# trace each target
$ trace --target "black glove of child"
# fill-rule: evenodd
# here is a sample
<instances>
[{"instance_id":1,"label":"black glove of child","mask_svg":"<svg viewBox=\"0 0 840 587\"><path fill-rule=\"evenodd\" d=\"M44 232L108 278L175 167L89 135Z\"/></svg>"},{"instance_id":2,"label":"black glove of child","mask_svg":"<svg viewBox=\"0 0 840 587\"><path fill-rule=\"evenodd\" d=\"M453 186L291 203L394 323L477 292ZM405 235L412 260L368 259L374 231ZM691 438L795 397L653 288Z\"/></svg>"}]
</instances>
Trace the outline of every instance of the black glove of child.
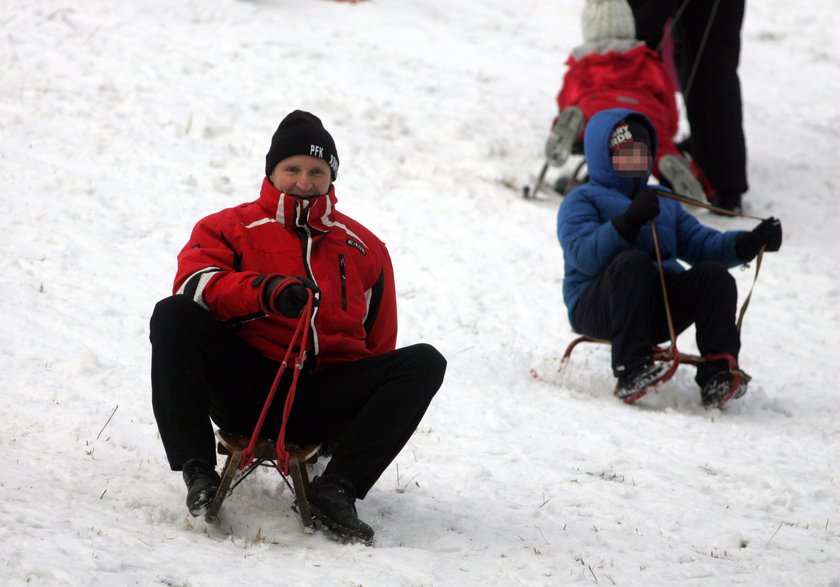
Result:
<instances>
[{"instance_id":1,"label":"black glove of child","mask_svg":"<svg viewBox=\"0 0 840 587\"><path fill-rule=\"evenodd\" d=\"M627 241L633 242L636 238L642 226L659 215L660 211L659 201L655 190L645 189L636 193L631 203L623 215L617 217L612 221L616 229Z\"/></svg>"},{"instance_id":2,"label":"black glove of child","mask_svg":"<svg viewBox=\"0 0 840 587\"><path fill-rule=\"evenodd\" d=\"M782 242L782 228L780 220L771 217L764 220L760 223L751 231L744 231L737 235L735 242L736 253L744 262L748 262L757 256L762 246L764 246L767 252L774 252L780 249Z\"/></svg>"},{"instance_id":3,"label":"black glove of child","mask_svg":"<svg viewBox=\"0 0 840 587\"><path fill-rule=\"evenodd\" d=\"M279 313L289 318L297 318L302 312L308 299L307 290L312 291L313 296L320 291L316 284L306 277L295 276L287 277L276 275L266 278L261 294L262 309L268 313Z\"/></svg>"}]
</instances>

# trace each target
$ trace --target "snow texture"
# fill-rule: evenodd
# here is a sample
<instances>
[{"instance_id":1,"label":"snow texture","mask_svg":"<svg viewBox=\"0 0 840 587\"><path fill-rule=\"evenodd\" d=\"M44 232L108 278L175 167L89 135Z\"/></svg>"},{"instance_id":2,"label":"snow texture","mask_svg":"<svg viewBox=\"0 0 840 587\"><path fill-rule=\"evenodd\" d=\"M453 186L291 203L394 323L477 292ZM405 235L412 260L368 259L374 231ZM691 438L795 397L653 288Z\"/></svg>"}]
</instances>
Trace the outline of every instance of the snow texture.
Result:
<instances>
[{"instance_id":1,"label":"snow texture","mask_svg":"<svg viewBox=\"0 0 840 587\"><path fill-rule=\"evenodd\" d=\"M840 585L840 360L840 175L837 159L840 124L840 19L834 0L815 0L805 5L779 0L748 2L741 66L751 186L745 212L784 220L785 245L763 265L743 331L742 365L754 378L748 395L724 411L702 409L689 367L636 407L613 399L607 347L580 347L561 376L558 358L572 337L561 296L563 258L554 233L558 198L524 201L519 192L538 170L568 52L580 41L581 0L373 0L356 4L319 0L84 0L4 0L0 9L0 232L0 316L4 334L0 354L3 467L0 476L0 582L4 585L465 585ZM263 470L236 489L214 526L186 514L181 476L168 469L150 405L148 321L155 302L169 294L177 255L199 217L257 196L271 134L282 117L296 107L318 113L336 139L342 163L337 188L341 208L373 229L388 245L396 267L401 325L399 346L425 341L436 345L450 361L446 381L415 435L358 509L377 532L374 547L342 544L320 532L305 534L291 508L292 498L276 474ZM715 217L701 210L697 216L717 229L752 228L756 220ZM734 271L742 301L751 286L754 268ZM679 338L684 350L693 351L693 330Z\"/></svg>"}]
</instances>

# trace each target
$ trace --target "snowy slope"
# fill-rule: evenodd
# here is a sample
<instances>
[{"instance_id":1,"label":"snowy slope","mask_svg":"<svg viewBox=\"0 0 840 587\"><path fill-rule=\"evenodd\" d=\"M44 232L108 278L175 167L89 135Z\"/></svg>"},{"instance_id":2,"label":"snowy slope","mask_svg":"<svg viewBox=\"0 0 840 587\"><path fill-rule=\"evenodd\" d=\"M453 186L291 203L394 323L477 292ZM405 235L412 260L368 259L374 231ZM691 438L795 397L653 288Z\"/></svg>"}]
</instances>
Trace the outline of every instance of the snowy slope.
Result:
<instances>
[{"instance_id":1,"label":"snowy slope","mask_svg":"<svg viewBox=\"0 0 840 587\"><path fill-rule=\"evenodd\" d=\"M0 410L5 416L0 437L0 581L4 585L208 585L282 583L297 585L840 585L840 405L834 383L840 379L840 176L836 162L840 124L840 18L832 0L799 4L776 0L748 3L741 68L750 159L749 214L783 218L786 239L781 252L766 258L746 320L741 365L754 376L749 395L724 412L703 410L688 367L656 395L631 408L613 399L606 348L579 348L568 370L558 376L559 354L572 337L561 298L562 255L554 235L557 200L522 201L518 189L537 170L567 52L580 40L578 18L583 1L376 0L355 4L316 0L122 1L5 0L0 8L0 325ZM342 545L321 534L302 534L287 491L269 471L243 484L225 504L218 526L188 517L180 477L168 469L150 406L148 319L155 302L169 293L177 254L198 217L257 196L271 134L282 116L296 107L318 113L336 139L343 167L336 188L342 209L374 229L388 245L396 266L401 321L400 346L423 340L436 345L450 360L446 381L417 433L358 510L377 532L376 546ZM699 214L720 229L752 227L755 221ZM743 299L754 271L735 271ZM691 331L679 340L691 350Z\"/></svg>"}]
</instances>

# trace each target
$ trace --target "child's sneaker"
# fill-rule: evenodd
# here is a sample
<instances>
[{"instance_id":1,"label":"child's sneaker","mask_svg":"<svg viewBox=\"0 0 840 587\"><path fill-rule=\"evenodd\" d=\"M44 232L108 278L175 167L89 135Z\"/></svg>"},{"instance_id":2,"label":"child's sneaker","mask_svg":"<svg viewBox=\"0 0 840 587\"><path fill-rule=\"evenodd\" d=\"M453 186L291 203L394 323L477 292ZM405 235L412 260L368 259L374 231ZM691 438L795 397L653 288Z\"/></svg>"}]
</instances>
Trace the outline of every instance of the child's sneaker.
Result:
<instances>
[{"instance_id":1,"label":"child's sneaker","mask_svg":"<svg viewBox=\"0 0 840 587\"><path fill-rule=\"evenodd\" d=\"M663 180L667 182L676 193L690 196L694 198L706 200L706 192L701 182L696 178L692 172L690 164L685 158L677 155L668 154L661 157L658 162L658 168Z\"/></svg>"},{"instance_id":2,"label":"child's sneaker","mask_svg":"<svg viewBox=\"0 0 840 587\"><path fill-rule=\"evenodd\" d=\"M550 165L557 167L562 166L571 154L576 140L579 135L584 123L584 114L577 106L570 106L559 113L555 124L546 142L545 149L545 156Z\"/></svg>"},{"instance_id":3,"label":"child's sneaker","mask_svg":"<svg viewBox=\"0 0 840 587\"><path fill-rule=\"evenodd\" d=\"M621 400L631 403L642 397L647 391L649 387L658 382L669 369L669 363L656 363L650 361L635 369L631 372L623 375L619 377L614 393Z\"/></svg>"},{"instance_id":4,"label":"child's sneaker","mask_svg":"<svg viewBox=\"0 0 840 587\"><path fill-rule=\"evenodd\" d=\"M730 371L724 371L717 374L704 384L701 390L701 398L702 402L705 407L715 407L722 408L732 399L737 399L744 396L747 391L749 377L745 374L734 378Z\"/></svg>"}]
</instances>

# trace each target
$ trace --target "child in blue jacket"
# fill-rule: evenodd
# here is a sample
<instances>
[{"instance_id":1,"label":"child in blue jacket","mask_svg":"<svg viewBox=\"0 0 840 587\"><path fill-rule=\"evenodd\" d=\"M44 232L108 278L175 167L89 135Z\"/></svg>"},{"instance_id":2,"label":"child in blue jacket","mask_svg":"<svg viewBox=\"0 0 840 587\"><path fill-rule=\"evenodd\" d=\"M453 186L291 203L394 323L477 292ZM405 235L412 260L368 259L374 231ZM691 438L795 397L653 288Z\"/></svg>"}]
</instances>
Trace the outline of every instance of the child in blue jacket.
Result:
<instances>
[{"instance_id":1,"label":"child in blue jacket","mask_svg":"<svg viewBox=\"0 0 840 587\"><path fill-rule=\"evenodd\" d=\"M778 251L782 240L781 223L773 217L763 221L752 231L718 231L701 224L676 201L658 196L647 184L657 147L656 132L646 116L628 109L619 108L600 111L588 122L584 137L584 151L591 180L571 191L560 207L557 230L565 262L564 297L572 327L576 332L612 342L612 368L617 381L616 396L625 400L656 381L667 367L652 361L652 347L670 338L650 224L655 219L673 322L678 333L695 323L697 344L701 354L728 353L737 359L741 341L736 324L737 288L727 269L752 260L760 250ZM730 392L734 380L725 360L699 364L696 376L704 405L714 405ZM746 384L742 383L737 396L745 394Z\"/></svg>"}]
</instances>

